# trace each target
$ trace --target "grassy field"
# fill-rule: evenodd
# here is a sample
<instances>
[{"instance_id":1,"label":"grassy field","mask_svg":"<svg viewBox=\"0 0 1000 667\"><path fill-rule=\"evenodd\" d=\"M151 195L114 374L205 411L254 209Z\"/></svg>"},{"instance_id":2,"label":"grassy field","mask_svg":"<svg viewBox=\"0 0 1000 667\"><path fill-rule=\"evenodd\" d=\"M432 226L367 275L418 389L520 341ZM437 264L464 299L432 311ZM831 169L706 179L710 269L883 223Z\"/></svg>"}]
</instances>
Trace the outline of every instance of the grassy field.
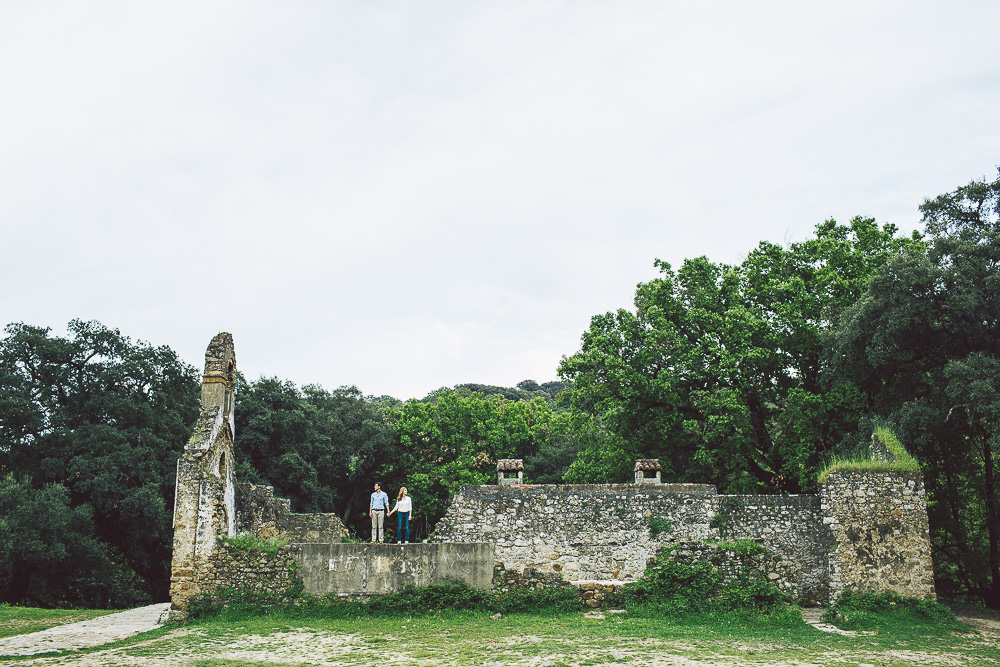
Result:
<instances>
[{"instance_id":1,"label":"grassy field","mask_svg":"<svg viewBox=\"0 0 1000 667\"><path fill-rule=\"evenodd\" d=\"M508 665L539 667L622 665L818 665L842 667L848 665L1000 665L1000 645L994 636L889 618L876 629L852 635L823 632L801 621L797 611L762 621L720 617L673 621L633 613L592 616L576 613L553 615L516 614L495 619L477 612L446 612L410 618L338 620L281 615L221 618L200 621L84 653L44 659L38 665L191 665L202 667L241 665ZM32 664L27 659L12 664Z\"/></svg>"}]
</instances>

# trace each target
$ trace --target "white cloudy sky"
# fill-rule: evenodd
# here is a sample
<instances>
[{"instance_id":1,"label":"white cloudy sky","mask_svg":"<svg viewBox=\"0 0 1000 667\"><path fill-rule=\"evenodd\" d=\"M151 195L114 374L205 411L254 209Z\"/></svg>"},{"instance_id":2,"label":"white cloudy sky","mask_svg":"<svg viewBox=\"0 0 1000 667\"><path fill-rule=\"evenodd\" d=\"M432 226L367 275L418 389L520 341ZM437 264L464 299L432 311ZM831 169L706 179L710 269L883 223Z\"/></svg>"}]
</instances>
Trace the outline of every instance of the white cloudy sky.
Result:
<instances>
[{"instance_id":1,"label":"white cloudy sky","mask_svg":"<svg viewBox=\"0 0 1000 667\"><path fill-rule=\"evenodd\" d=\"M96 319L138 340L171 346L188 362L201 367L205 346L219 330L234 333L241 371L327 386L358 385L365 394L421 397L434 388L472 381L510 386L523 379L554 380L560 356L574 352L592 315L630 305L636 284L654 277L653 261L707 255L715 261L737 262L759 241L802 240L821 220L865 214L908 230L918 227L920 201L995 172L1000 160L1000 2L988 1L693 2L687 1L287 1L57 2L7 0L0 8L0 320L51 326L59 334L71 318Z\"/></svg>"}]
</instances>

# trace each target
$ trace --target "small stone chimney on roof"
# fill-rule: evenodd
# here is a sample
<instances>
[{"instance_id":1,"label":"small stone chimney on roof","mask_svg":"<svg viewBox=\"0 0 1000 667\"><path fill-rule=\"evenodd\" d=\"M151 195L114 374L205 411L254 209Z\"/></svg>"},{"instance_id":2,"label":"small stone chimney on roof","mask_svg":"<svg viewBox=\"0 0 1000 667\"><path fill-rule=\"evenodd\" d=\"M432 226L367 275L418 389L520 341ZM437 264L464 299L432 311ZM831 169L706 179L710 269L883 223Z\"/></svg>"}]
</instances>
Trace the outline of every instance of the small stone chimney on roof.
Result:
<instances>
[{"instance_id":1,"label":"small stone chimney on roof","mask_svg":"<svg viewBox=\"0 0 1000 667\"><path fill-rule=\"evenodd\" d=\"M519 485L523 484L523 474L524 468L523 459L499 459L497 465L498 485L502 487ZM516 476L507 476L516 473Z\"/></svg>"},{"instance_id":2,"label":"small stone chimney on roof","mask_svg":"<svg viewBox=\"0 0 1000 667\"><path fill-rule=\"evenodd\" d=\"M635 464L635 484L661 484L661 467L658 459L638 459Z\"/></svg>"}]
</instances>

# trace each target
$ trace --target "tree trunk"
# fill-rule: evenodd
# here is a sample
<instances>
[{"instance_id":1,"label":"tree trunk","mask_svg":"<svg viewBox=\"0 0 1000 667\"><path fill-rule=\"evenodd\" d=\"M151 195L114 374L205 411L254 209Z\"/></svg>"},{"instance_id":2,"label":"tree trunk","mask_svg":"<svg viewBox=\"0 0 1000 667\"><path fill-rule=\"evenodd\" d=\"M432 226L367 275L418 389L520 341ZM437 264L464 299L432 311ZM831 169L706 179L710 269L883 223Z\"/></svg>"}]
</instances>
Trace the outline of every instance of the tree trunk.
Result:
<instances>
[{"instance_id":1,"label":"tree trunk","mask_svg":"<svg viewBox=\"0 0 1000 667\"><path fill-rule=\"evenodd\" d=\"M985 502L989 545L988 557L991 580L991 588L985 599L986 606L993 609L1000 609L1000 512L998 508L996 497L996 478L990 442L988 437L983 441Z\"/></svg>"},{"instance_id":2,"label":"tree trunk","mask_svg":"<svg viewBox=\"0 0 1000 667\"><path fill-rule=\"evenodd\" d=\"M27 597L30 586L32 571L32 567L19 560L15 560L11 575L11 579L5 595L4 602L12 604L23 604Z\"/></svg>"}]
</instances>

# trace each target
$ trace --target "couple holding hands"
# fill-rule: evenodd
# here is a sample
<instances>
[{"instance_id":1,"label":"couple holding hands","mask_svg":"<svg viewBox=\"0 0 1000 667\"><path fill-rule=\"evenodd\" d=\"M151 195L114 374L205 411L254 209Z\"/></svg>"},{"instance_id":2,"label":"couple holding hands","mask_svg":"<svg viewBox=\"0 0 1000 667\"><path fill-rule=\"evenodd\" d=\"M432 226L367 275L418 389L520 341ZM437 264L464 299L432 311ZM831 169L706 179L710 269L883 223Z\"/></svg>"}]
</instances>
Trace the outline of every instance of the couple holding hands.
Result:
<instances>
[{"instance_id":1,"label":"couple holding hands","mask_svg":"<svg viewBox=\"0 0 1000 667\"><path fill-rule=\"evenodd\" d=\"M382 543L384 539L383 529L385 517L397 512L397 543L409 543L409 521L412 510L412 500L407 494L406 486L400 489L395 507L386 514L389 503L389 499L386 493L381 490L380 485L377 481L374 485L374 491L371 495L369 511L372 527L371 543Z\"/></svg>"}]
</instances>

